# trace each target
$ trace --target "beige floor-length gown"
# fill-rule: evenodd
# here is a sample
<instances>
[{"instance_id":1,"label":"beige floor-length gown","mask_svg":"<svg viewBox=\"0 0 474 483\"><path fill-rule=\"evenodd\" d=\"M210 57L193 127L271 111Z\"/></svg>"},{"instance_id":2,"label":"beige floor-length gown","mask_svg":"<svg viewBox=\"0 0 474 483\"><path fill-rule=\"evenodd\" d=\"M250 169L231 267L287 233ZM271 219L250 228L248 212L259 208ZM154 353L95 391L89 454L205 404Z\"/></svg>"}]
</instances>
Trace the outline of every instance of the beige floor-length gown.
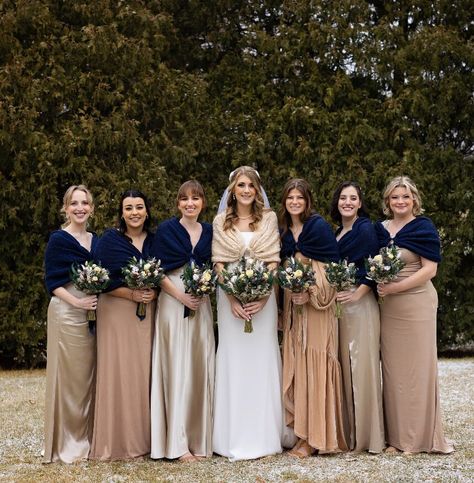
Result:
<instances>
[{"instance_id":1,"label":"beige floor-length gown","mask_svg":"<svg viewBox=\"0 0 474 483\"><path fill-rule=\"evenodd\" d=\"M140 320L136 315L137 303L132 301L105 293L100 295L97 310L97 374L94 428L90 459L109 460L128 459L150 454L150 385L152 338L155 303L147 304L146 319Z\"/></svg>"},{"instance_id":2,"label":"beige floor-length gown","mask_svg":"<svg viewBox=\"0 0 474 483\"><path fill-rule=\"evenodd\" d=\"M406 452L433 452L448 453L453 451L453 447L445 438L442 425L442 417L439 400L437 361L436 331L437 293L432 283L429 281L422 285L400 293L387 295L381 305L381 348L383 379L383 395L387 444ZM401 249L401 258L406 264L398 276L398 280L409 276L421 268L421 257L406 249Z\"/></svg>"},{"instance_id":3,"label":"beige floor-length gown","mask_svg":"<svg viewBox=\"0 0 474 483\"><path fill-rule=\"evenodd\" d=\"M310 288L310 301L302 307L302 311L298 310L296 305L292 305L289 291L285 291L283 317L284 325L283 354L283 396L286 424L294 429L295 434L321 453L329 453L347 450L347 445L344 437L342 413L342 382L341 369L338 359L338 324L335 315L335 291L327 282L323 263L313 260L312 265L316 278L316 285ZM297 252L296 258L307 264L311 261Z\"/></svg>"},{"instance_id":4,"label":"beige floor-length gown","mask_svg":"<svg viewBox=\"0 0 474 483\"><path fill-rule=\"evenodd\" d=\"M60 461L68 463L87 458L89 454L93 422L93 397L95 374L95 336L90 334L86 317L86 310L76 308L57 297L53 296L48 307L47 354L45 417L45 447L44 462ZM68 284L64 288L79 299L88 296Z\"/></svg>"},{"instance_id":5,"label":"beige floor-length gown","mask_svg":"<svg viewBox=\"0 0 474 483\"><path fill-rule=\"evenodd\" d=\"M184 305L162 290L159 297L153 351L151 406L151 457L156 459L165 457L171 459L180 457L190 451L193 455L207 457L212 455L212 428L214 385L215 347L211 306L209 297L206 297L194 316L184 318ZM180 277L183 270L181 267L166 274L174 285L184 291L183 283Z\"/></svg>"},{"instance_id":6,"label":"beige floor-length gown","mask_svg":"<svg viewBox=\"0 0 474 483\"><path fill-rule=\"evenodd\" d=\"M380 320L379 307L372 290L356 302L347 303L342 305L342 314L339 324L339 352L342 371L344 390L344 424L346 439L351 450L358 452L367 450L374 453L380 453L385 447L384 427L382 405L382 398L380 352Z\"/></svg>"}]
</instances>

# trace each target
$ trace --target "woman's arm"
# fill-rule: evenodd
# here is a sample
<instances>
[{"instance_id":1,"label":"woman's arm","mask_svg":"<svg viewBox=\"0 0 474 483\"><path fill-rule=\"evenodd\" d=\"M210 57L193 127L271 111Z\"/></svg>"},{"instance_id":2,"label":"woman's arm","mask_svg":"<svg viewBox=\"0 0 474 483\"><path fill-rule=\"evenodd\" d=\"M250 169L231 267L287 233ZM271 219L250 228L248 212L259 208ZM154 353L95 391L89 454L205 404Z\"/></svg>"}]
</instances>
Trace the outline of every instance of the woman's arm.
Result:
<instances>
[{"instance_id":1,"label":"woman's arm","mask_svg":"<svg viewBox=\"0 0 474 483\"><path fill-rule=\"evenodd\" d=\"M422 285L432 279L437 274L437 263L422 257L420 257L422 267L410 276L398 282L392 282L384 284L377 284L377 290L378 294L383 297L385 295L398 293L406 291L418 286Z\"/></svg>"},{"instance_id":2,"label":"woman's arm","mask_svg":"<svg viewBox=\"0 0 474 483\"><path fill-rule=\"evenodd\" d=\"M203 299L190 294L188 294L181 290L166 276L165 276L160 285L161 289L165 292L173 297L181 303L187 307L192 310L197 310Z\"/></svg>"},{"instance_id":3,"label":"woman's arm","mask_svg":"<svg viewBox=\"0 0 474 483\"><path fill-rule=\"evenodd\" d=\"M75 296L69 292L63 287L57 287L52 293L57 297L74 307L86 310L95 310L97 306L97 295L89 295L83 298L80 298Z\"/></svg>"},{"instance_id":4,"label":"woman's arm","mask_svg":"<svg viewBox=\"0 0 474 483\"><path fill-rule=\"evenodd\" d=\"M119 287L107 293L115 297L122 298L139 303L140 302L147 304L157 298L157 294L155 290L149 288L143 289L131 289L127 287Z\"/></svg>"},{"instance_id":5,"label":"woman's arm","mask_svg":"<svg viewBox=\"0 0 474 483\"><path fill-rule=\"evenodd\" d=\"M371 289L368 285L362 284L358 286L356 290L352 291L345 291L337 292L336 300L343 303L355 302L359 300L365 295L371 291Z\"/></svg>"}]
</instances>

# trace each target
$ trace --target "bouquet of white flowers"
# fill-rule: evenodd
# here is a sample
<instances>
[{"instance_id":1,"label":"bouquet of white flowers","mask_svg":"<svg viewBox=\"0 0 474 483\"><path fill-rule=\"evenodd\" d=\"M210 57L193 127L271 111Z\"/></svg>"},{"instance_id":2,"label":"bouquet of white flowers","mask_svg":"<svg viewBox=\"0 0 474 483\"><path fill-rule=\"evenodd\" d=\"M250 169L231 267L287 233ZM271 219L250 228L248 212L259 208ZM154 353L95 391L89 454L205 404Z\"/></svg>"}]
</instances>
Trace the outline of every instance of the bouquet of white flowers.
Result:
<instances>
[{"instance_id":1,"label":"bouquet of white flowers","mask_svg":"<svg viewBox=\"0 0 474 483\"><path fill-rule=\"evenodd\" d=\"M355 284L355 280L357 269L354 263L348 263L347 259L341 261L328 263L325 268L326 278L329 284L335 288L337 292L351 289ZM340 302L336 300L336 317L340 319L342 312L342 307Z\"/></svg>"},{"instance_id":2,"label":"bouquet of white flowers","mask_svg":"<svg viewBox=\"0 0 474 483\"><path fill-rule=\"evenodd\" d=\"M308 288L316 283L315 274L311 266L304 264L293 257L289 257L282 266L279 267L277 274L278 283L281 287L289 290L294 293L300 293L308 289ZM301 306L297 306L297 312L301 314Z\"/></svg>"},{"instance_id":3,"label":"bouquet of white flowers","mask_svg":"<svg viewBox=\"0 0 474 483\"><path fill-rule=\"evenodd\" d=\"M273 286L273 272L268 268L264 262L243 256L233 269L224 268L222 272L222 280L219 284L225 292L234 296L243 304L257 300L270 294ZM249 333L253 332L252 318L245 321L244 332Z\"/></svg>"},{"instance_id":4,"label":"bouquet of white flowers","mask_svg":"<svg viewBox=\"0 0 474 483\"><path fill-rule=\"evenodd\" d=\"M211 264L207 264L200 266L193 261L192 261L184 267L181 277L185 290L185 292L193 295L199 297L210 294L215 291L217 276L210 265ZM188 309L188 311L185 310L185 315L189 310L189 317L193 317L195 315L194 311Z\"/></svg>"},{"instance_id":5,"label":"bouquet of white flowers","mask_svg":"<svg viewBox=\"0 0 474 483\"><path fill-rule=\"evenodd\" d=\"M374 281L378 283L385 283L393 281L404 266L406 264L400 259L401 253L396 245L393 244L389 246L381 248L379 254L368 258L365 263L367 272L366 278ZM379 298L379 303L383 303L383 298Z\"/></svg>"},{"instance_id":6,"label":"bouquet of white flowers","mask_svg":"<svg viewBox=\"0 0 474 483\"><path fill-rule=\"evenodd\" d=\"M159 286L164 276L164 271L161 265L161 261L154 258L142 259L137 260L136 257L132 257L126 266L122 268L123 279L128 288L133 289L155 288ZM142 321L146 315L146 304L142 302L139 302L137 308L136 315Z\"/></svg>"},{"instance_id":7,"label":"bouquet of white flowers","mask_svg":"<svg viewBox=\"0 0 474 483\"><path fill-rule=\"evenodd\" d=\"M83 264L72 264L70 272L72 281L76 289L77 289L89 295L95 295L100 293L106 289L110 282L109 271L98 263L94 263L93 261L87 261ZM86 318L89 323L89 329L92 333L94 330L96 319L96 310L87 310Z\"/></svg>"}]
</instances>

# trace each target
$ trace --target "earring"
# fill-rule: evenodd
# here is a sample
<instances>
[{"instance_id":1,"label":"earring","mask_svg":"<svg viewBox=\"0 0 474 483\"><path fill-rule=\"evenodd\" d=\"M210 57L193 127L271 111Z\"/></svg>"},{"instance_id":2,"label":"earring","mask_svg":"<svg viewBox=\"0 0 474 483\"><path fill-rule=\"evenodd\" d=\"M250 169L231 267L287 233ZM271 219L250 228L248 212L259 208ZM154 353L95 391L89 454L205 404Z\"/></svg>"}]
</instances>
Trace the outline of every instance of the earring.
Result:
<instances>
[{"instance_id":1,"label":"earring","mask_svg":"<svg viewBox=\"0 0 474 483\"><path fill-rule=\"evenodd\" d=\"M235 202L236 197L234 193L232 196L233 201L234 200Z\"/></svg>"}]
</instances>

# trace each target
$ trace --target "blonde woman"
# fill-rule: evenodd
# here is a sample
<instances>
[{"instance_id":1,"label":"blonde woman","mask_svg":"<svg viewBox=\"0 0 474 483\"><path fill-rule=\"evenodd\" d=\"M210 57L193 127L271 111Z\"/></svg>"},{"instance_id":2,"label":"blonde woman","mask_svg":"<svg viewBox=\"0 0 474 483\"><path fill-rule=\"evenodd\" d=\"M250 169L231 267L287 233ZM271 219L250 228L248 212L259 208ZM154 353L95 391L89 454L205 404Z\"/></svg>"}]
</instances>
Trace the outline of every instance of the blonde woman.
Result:
<instances>
[{"instance_id":1,"label":"blonde woman","mask_svg":"<svg viewBox=\"0 0 474 483\"><path fill-rule=\"evenodd\" d=\"M439 399L437 365L436 330L437 294L431 280L436 274L440 256L440 243L437 231L430 218L422 216L421 198L417 188L411 179L404 175L391 180L384 191L383 200L384 213L390 217L386 221L377 223L376 228L380 246L386 246L393 243L401 249L401 258L406 264L395 281L377 286L379 296L385 298L381 308L381 349L386 442L389 446L386 451L391 452L402 451L407 454L423 452L451 453L454 448L444 437Z\"/></svg>"},{"instance_id":2,"label":"blonde woman","mask_svg":"<svg viewBox=\"0 0 474 483\"><path fill-rule=\"evenodd\" d=\"M277 309L274 294L244 305L233 296L225 293L219 289L218 300L218 317L219 341L216 360L215 409L213 436L214 452L227 457L232 461L257 458L281 452L283 419L281 393L281 363L277 337ZM243 165L230 175L230 184L224 197L224 211L216 216L213 225L212 259L218 271L222 270L225 263L235 263L244 255L264 261L271 268L278 266L280 247L277 220L275 212L265 208L259 176L255 169ZM244 333L244 319L253 319L253 333Z\"/></svg>"},{"instance_id":3,"label":"blonde woman","mask_svg":"<svg viewBox=\"0 0 474 483\"><path fill-rule=\"evenodd\" d=\"M92 434L93 408L93 387L95 372L95 337L89 332L86 317L87 310L95 309L97 304L97 296L85 294L75 289L70 280L70 268L73 263L83 263L92 259L92 253L96 246L97 236L87 230L87 223L94 210L92 195L84 185L74 185L69 187L64 196L62 211L67 219L62 229L53 232L50 236L45 255L45 279L47 288L52 297L48 308L47 323L47 362L46 377L44 462L57 462L70 463L88 458Z\"/></svg>"}]
</instances>

